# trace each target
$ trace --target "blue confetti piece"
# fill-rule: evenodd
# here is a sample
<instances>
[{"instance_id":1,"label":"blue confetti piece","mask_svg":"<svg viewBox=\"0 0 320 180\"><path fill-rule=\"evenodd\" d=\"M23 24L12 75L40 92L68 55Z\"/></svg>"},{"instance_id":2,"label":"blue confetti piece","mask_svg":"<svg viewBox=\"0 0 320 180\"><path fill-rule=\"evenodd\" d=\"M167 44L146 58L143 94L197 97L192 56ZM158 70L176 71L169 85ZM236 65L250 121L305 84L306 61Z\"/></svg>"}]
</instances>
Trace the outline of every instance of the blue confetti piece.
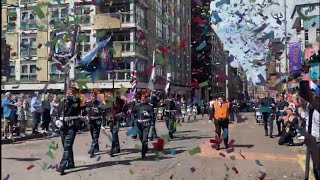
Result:
<instances>
[{"instance_id":1,"label":"blue confetti piece","mask_svg":"<svg viewBox=\"0 0 320 180\"><path fill-rule=\"evenodd\" d=\"M207 44L206 43L204 40L196 49L196 51L200 51L204 48L205 48Z\"/></svg>"},{"instance_id":2,"label":"blue confetti piece","mask_svg":"<svg viewBox=\"0 0 320 180\"><path fill-rule=\"evenodd\" d=\"M213 12L211 19L212 23L217 24L220 22L222 22L222 20L220 16L219 16L217 12Z\"/></svg>"},{"instance_id":3,"label":"blue confetti piece","mask_svg":"<svg viewBox=\"0 0 320 180\"><path fill-rule=\"evenodd\" d=\"M8 173L7 176L2 180L9 180L10 176Z\"/></svg>"},{"instance_id":4,"label":"blue confetti piece","mask_svg":"<svg viewBox=\"0 0 320 180\"><path fill-rule=\"evenodd\" d=\"M113 140L111 135L108 134L107 137L110 142L111 144Z\"/></svg>"},{"instance_id":5,"label":"blue confetti piece","mask_svg":"<svg viewBox=\"0 0 320 180\"><path fill-rule=\"evenodd\" d=\"M128 129L127 136L131 137L137 135L139 131L140 130L136 127L131 128L129 131Z\"/></svg>"},{"instance_id":6,"label":"blue confetti piece","mask_svg":"<svg viewBox=\"0 0 320 180\"><path fill-rule=\"evenodd\" d=\"M171 155L175 155L176 154L176 150L174 149L170 149L170 153Z\"/></svg>"}]
</instances>

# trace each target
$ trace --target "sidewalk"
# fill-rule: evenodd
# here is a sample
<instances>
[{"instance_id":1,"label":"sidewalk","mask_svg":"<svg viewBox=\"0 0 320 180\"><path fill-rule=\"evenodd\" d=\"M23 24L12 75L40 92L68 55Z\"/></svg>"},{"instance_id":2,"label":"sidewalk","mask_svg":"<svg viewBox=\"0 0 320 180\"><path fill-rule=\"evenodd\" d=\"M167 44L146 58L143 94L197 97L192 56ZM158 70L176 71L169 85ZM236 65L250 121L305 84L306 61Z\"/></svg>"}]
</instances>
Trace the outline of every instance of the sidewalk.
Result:
<instances>
[{"instance_id":1,"label":"sidewalk","mask_svg":"<svg viewBox=\"0 0 320 180\"><path fill-rule=\"evenodd\" d=\"M51 136L49 135L40 133L35 135L32 135L32 130L31 128L27 128L26 132L26 136L24 137L17 137L13 136L15 137L11 139L4 139L3 135L2 137L1 135L1 144L9 144L15 142L24 141L32 139L44 138L45 137L50 138ZM2 130L3 132L3 129Z\"/></svg>"}]
</instances>

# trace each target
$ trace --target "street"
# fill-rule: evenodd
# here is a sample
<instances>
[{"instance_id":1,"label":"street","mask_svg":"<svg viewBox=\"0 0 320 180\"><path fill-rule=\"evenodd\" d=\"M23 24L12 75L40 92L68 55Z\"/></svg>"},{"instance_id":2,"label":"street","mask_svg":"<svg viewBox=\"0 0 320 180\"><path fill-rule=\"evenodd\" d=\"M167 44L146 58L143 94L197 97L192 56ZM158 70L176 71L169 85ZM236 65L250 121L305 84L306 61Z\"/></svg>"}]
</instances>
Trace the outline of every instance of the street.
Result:
<instances>
[{"instance_id":1,"label":"street","mask_svg":"<svg viewBox=\"0 0 320 180\"><path fill-rule=\"evenodd\" d=\"M132 139L126 135L127 128L121 128L119 134L121 146L121 153L117 156L111 159L109 152L111 143L106 135L105 130L101 130L100 141L100 152L95 158L90 159L87 151L89 150L91 139L89 132L77 134L74 146L74 152L76 167L75 169L67 170L67 175L61 176L52 168L46 167L59 163L63 152L60 138L30 140L22 142L18 142L2 145L2 166L1 171L2 179L9 175L9 180L51 180L55 179L90 180L98 179L141 180L157 179L166 180L172 179L177 180L204 180L208 179L213 180L234 179L238 180L259 179L265 172L265 179L277 179L299 180L304 179L304 163L301 157L304 155L305 146L295 147L281 146L277 145L278 137L272 139L264 136L263 126L256 125L253 113L241 113L242 120L229 126L230 136L229 140L234 139L234 152L227 153L225 149L218 151L212 148L210 144L210 139L213 138L214 125L208 121L208 117L201 118L199 115L196 121L192 121L188 123L182 123L182 126L177 126L177 132L174 139L167 143L161 153L153 150L151 141L149 144L149 151L145 160L140 160L140 141ZM167 135L167 130L163 121L159 121L157 124L158 135ZM58 144L58 148L54 153L53 160L47 154L51 143ZM188 151L197 147L201 147L201 153L191 155Z\"/></svg>"}]
</instances>

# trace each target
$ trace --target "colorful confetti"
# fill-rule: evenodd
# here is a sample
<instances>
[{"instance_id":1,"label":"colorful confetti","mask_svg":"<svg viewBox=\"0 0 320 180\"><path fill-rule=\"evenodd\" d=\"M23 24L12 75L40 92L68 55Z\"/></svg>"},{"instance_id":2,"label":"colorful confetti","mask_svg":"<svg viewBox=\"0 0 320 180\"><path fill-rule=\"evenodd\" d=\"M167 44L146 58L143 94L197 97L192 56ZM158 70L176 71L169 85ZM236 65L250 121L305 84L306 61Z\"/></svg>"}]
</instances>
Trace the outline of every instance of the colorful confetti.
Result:
<instances>
[{"instance_id":1,"label":"colorful confetti","mask_svg":"<svg viewBox=\"0 0 320 180\"><path fill-rule=\"evenodd\" d=\"M241 153L241 149L240 152L239 152L242 158L245 159L245 156Z\"/></svg>"},{"instance_id":2,"label":"colorful confetti","mask_svg":"<svg viewBox=\"0 0 320 180\"><path fill-rule=\"evenodd\" d=\"M101 156L98 156L97 160L98 162L101 158Z\"/></svg>"},{"instance_id":3,"label":"colorful confetti","mask_svg":"<svg viewBox=\"0 0 320 180\"><path fill-rule=\"evenodd\" d=\"M135 127L131 128L131 129L127 131L127 136L132 137L132 136L136 136L138 134L139 130L137 127Z\"/></svg>"},{"instance_id":4,"label":"colorful confetti","mask_svg":"<svg viewBox=\"0 0 320 180\"><path fill-rule=\"evenodd\" d=\"M224 165L226 167L226 171L229 171L229 168L225 162Z\"/></svg>"},{"instance_id":5,"label":"colorful confetti","mask_svg":"<svg viewBox=\"0 0 320 180\"><path fill-rule=\"evenodd\" d=\"M234 148L232 147L233 148L229 148L225 151L228 153L234 152Z\"/></svg>"},{"instance_id":6,"label":"colorful confetti","mask_svg":"<svg viewBox=\"0 0 320 180\"><path fill-rule=\"evenodd\" d=\"M199 147L197 147L193 149L188 151L191 156L192 156L196 154L201 153L201 148Z\"/></svg>"},{"instance_id":7,"label":"colorful confetti","mask_svg":"<svg viewBox=\"0 0 320 180\"><path fill-rule=\"evenodd\" d=\"M190 170L193 174L195 172L195 168L193 167L191 167Z\"/></svg>"},{"instance_id":8,"label":"colorful confetti","mask_svg":"<svg viewBox=\"0 0 320 180\"><path fill-rule=\"evenodd\" d=\"M218 154L224 158L227 156L221 152Z\"/></svg>"},{"instance_id":9,"label":"colorful confetti","mask_svg":"<svg viewBox=\"0 0 320 180\"><path fill-rule=\"evenodd\" d=\"M231 155L233 156L230 156L230 159L234 161L235 159L236 161L236 159L235 155Z\"/></svg>"},{"instance_id":10,"label":"colorful confetti","mask_svg":"<svg viewBox=\"0 0 320 180\"><path fill-rule=\"evenodd\" d=\"M222 142L222 139L210 139L210 143L219 144L223 143Z\"/></svg>"},{"instance_id":11,"label":"colorful confetti","mask_svg":"<svg viewBox=\"0 0 320 180\"><path fill-rule=\"evenodd\" d=\"M260 177L259 176L259 180L264 180L266 176L266 173L262 173Z\"/></svg>"},{"instance_id":12,"label":"colorful confetti","mask_svg":"<svg viewBox=\"0 0 320 180\"><path fill-rule=\"evenodd\" d=\"M232 169L237 175L239 173L237 169L234 167L232 167Z\"/></svg>"},{"instance_id":13,"label":"colorful confetti","mask_svg":"<svg viewBox=\"0 0 320 180\"><path fill-rule=\"evenodd\" d=\"M260 161L261 160L255 160L255 163L260 166L263 166Z\"/></svg>"},{"instance_id":14,"label":"colorful confetti","mask_svg":"<svg viewBox=\"0 0 320 180\"><path fill-rule=\"evenodd\" d=\"M10 176L8 173L7 176L2 180L9 180Z\"/></svg>"},{"instance_id":15,"label":"colorful confetti","mask_svg":"<svg viewBox=\"0 0 320 180\"><path fill-rule=\"evenodd\" d=\"M151 144L153 144L153 148L157 151L162 151L165 143L164 144L164 140L160 138L161 139L156 139L158 140L154 143Z\"/></svg>"},{"instance_id":16,"label":"colorful confetti","mask_svg":"<svg viewBox=\"0 0 320 180\"><path fill-rule=\"evenodd\" d=\"M33 165L31 165L29 166L25 169L30 170L36 166Z\"/></svg>"},{"instance_id":17,"label":"colorful confetti","mask_svg":"<svg viewBox=\"0 0 320 180\"><path fill-rule=\"evenodd\" d=\"M176 150L174 149L170 149L170 153L171 155L175 155L176 154Z\"/></svg>"},{"instance_id":18,"label":"colorful confetti","mask_svg":"<svg viewBox=\"0 0 320 180\"><path fill-rule=\"evenodd\" d=\"M235 140L233 139L231 139L228 145L229 147L233 147L234 145Z\"/></svg>"},{"instance_id":19,"label":"colorful confetti","mask_svg":"<svg viewBox=\"0 0 320 180\"><path fill-rule=\"evenodd\" d=\"M170 180L174 179L173 178L173 173L170 177Z\"/></svg>"},{"instance_id":20,"label":"colorful confetti","mask_svg":"<svg viewBox=\"0 0 320 180\"><path fill-rule=\"evenodd\" d=\"M134 174L133 170L130 168L129 167L129 171L131 175Z\"/></svg>"}]
</instances>

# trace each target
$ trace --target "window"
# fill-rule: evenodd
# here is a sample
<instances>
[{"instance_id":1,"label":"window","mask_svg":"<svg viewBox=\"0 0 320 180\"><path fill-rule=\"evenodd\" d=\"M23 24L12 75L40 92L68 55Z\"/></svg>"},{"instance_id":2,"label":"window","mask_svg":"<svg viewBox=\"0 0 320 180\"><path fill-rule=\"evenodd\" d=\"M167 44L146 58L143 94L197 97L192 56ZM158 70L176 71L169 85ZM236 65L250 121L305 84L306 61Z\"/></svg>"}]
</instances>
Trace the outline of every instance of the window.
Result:
<instances>
[{"instance_id":1,"label":"window","mask_svg":"<svg viewBox=\"0 0 320 180\"><path fill-rule=\"evenodd\" d=\"M36 64L22 64L21 67L21 82L32 82L36 81L37 76L36 74L37 70L35 69L37 69Z\"/></svg>"},{"instance_id":2,"label":"window","mask_svg":"<svg viewBox=\"0 0 320 180\"><path fill-rule=\"evenodd\" d=\"M82 54L83 55L84 55L90 51L91 49L91 45L92 45L90 40L91 34L91 30L85 30L87 31L82 31L79 33L79 37L80 36L84 37L82 39L82 41L79 46L79 49Z\"/></svg>"},{"instance_id":3,"label":"window","mask_svg":"<svg viewBox=\"0 0 320 180\"><path fill-rule=\"evenodd\" d=\"M129 3L127 4L118 4L110 6L106 6L100 7L101 14L102 13L112 13L125 12L122 15L122 22L130 22L130 5Z\"/></svg>"},{"instance_id":4,"label":"window","mask_svg":"<svg viewBox=\"0 0 320 180\"><path fill-rule=\"evenodd\" d=\"M163 13L163 7L162 0L157 0L156 3L156 10L158 15L162 15Z\"/></svg>"},{"instance_id":5,"label":"window","mask_svg":"<svg viewBox=\"0 0 320 180\"><path fill-rule=\"evenodd\" d=\"M7 80L9 82L15 82L15 67L16 66L12 65L10 67L10 75Z\"/></svg>"},{"instance_id":6,"label":"window","mask_svg":"<svg viewBox=\"0 0 320 180\"><path fill-rule=\"evenodd\" d=\"M309 30L305 30L305 41L308 41L309 40L308 31Z\"/></svg>"},{"instance_id":7,"label":"window","mask_svg":"<svg viewBox=\"0 0 320 180\"><path fill-rule=\"evenodd\" d=\"M32 37L22 37L21 40L20 48L21 52L21 56L24 57L32 57L37 55L37 49L36 38L34 37L35 35Z\"/></svg>"},{"instance_id":8,"label":"window","mask_svg":"<svg viewBox=\"0 0 320 180\"><path fill-rule=\"evenodd\" d=\"M69 13L68 7L61 7L59 8L53 8L51 11L50 24L55 25L59 26L58 25L58 24L64 21Z\"/></svg>"},{"instance_id":9,"label":"window","mask_svg":"<svg viewBox=\"0 0 320 180\"><path fill-rule=\"evenodd\" d=\"M79 24L90 24L91 21L90 14L91 11L90 6L78 6L80 7L76 7L75 11L75 15L78 15L80 17L80 21Z\"/></svg>"},{"instance_id":10,"label":"window","mask_svg":"<svg viewBox=\"0 0 320 180\"><path fill-rule=\"evenodd\" d=\"M147 23L146 18L147 16L146 9L142 8L142 7L137 5L136 8L136 23L141 27L147 29Z\"/></svg>"},{"instance_id":11,"label":"window","mask_svg":"<svg viewBox=\"0 0 320 180\"><path fill-rule=\"evenodd\" d=\"M21 14L21 21L20 26L21 24L21 30L30 30L37 29L37 26L35 21L35 17L31 10L27 10L29 11L22 11Z\"/></svg>"},{"instance_id":12,"label":"window","mask_svg":"<svg viewBox=\"0 0 320 180\"><path fill-rule=\"evenodd\" d=\"M156 33L158 38L162 38L163 36L163 24L162 20L158 17L156 19Z\"/></svg>"},{"instance_id":13,"label":"window","mask_svg":"<svg viewBox=\"0 0 320 180\"><path fill-rule=\"evenodd\" d=\"M50 70L50 81L63 82L64 80L64 73L58 69L57 63L51 63L50 66L51 67Z\"/></svg>"},{"instance_id":14,"label":"window","mask_svg":"<svg viewBox=\"0 0 320 180\"><path fill-rule=\"evenodd\" d=\"M17 28L16 27L17 13L16 8L10 8L7 13L8 15L8 19L7 30L9 31L13 31Z\"/></svg>"}]
</instances>

